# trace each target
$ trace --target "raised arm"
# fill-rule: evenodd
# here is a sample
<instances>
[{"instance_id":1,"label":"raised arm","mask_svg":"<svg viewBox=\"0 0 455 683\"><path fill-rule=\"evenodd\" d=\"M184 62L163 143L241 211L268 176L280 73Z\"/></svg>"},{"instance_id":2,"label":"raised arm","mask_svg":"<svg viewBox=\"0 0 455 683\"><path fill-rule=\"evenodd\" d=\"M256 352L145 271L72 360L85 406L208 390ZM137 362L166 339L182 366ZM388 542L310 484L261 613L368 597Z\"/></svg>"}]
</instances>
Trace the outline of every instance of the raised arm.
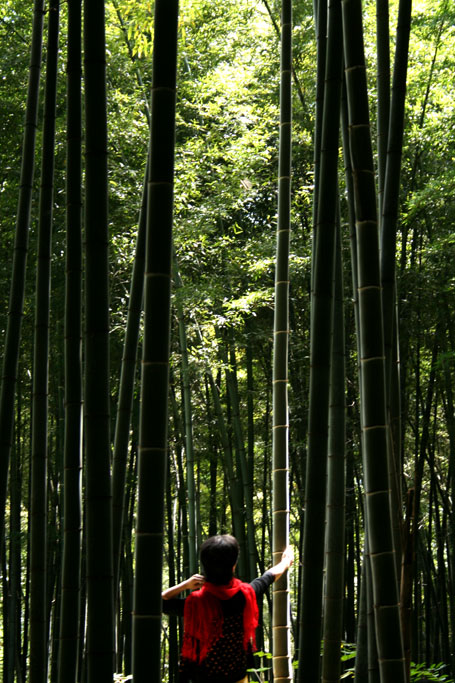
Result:
<instances>
[{"instance_id":1,"label":"raised arm","mask_svg":"<svg viewBox=\"0 0 455 683\"><path fill-rule=\"evenodd\" d=\"M185 590L193 590L201 588L205 580L203 576L199 574L195 574L195 575L175 586L171 587L167 589L162 592L162 599L167 600L175 597Z\"/></svg>"},{"instance_id":2,"label":"raised arm","mask_svg":"<svg viewBox=\"0 0 455 683\"><path fill-rule=\"evenodd\" d=\"M280 562L268 570L274 575L274 578L275 581L279 579L289 568L293 564L294 558L294 553L292 547L288 546L284 551L281 558Z\"/></svg>"}]
</instances>

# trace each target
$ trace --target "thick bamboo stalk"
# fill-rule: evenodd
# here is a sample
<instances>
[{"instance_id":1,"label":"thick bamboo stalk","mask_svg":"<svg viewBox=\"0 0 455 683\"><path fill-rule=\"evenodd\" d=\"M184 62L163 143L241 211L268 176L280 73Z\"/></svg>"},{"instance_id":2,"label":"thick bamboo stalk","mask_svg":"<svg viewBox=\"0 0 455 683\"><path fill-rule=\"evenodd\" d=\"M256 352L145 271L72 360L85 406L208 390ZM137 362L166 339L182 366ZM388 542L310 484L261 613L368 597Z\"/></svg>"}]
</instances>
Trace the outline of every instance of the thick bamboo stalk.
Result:
<instances>
[{"instance_id":1,"label":"thick bamboo stalk","mask_svg":"<svg viewBox=\"0 0 455 683\"><path fill-rule=\"evenodd\" d=\"M362 418L367 531L371 563L377 639L381 683L400 683L406 680L401 629L397 579L391 520L388 471L388 446L384 350L379 263L376 199L369 119L364 52L361 2L357 0L342 0L343 16L344 49L349 115L350 146L355 192L358 271L362 401Z\"/></svg>"},{"instance_id":2,"label":"thick bamboo stalk","mask_svg":"<svg viewBox=\"0 0 455 683\"><path fill-rule=\"evenodd\" d=\"M82 271L81 198L81 26L81 0L69 0L68 5L67 115L67 207L66 220L67 226L65 311L65 406L63 518L64 526L60 628L60 641L58 667L58 683L76 683L79 641L80 572L82 503L81 499L82 439L82 375L81 352L81 293Z\"/></svg>"},{"instance_id":3,"label":"thick bamboo stalk","mask_svg":"<svg viewBox=\"0 0 455 683\"><path fill-rule=\"evenodd\" d=\"M319 678L322 598L322 584L324 556L325 511L331 347L331 335L333 315L333 287L336 221L338 201L338 165L342 62L342 37L339 30L340 2L336 0L329 5L329 28L328 32L319 183L314 251L310 355L310 399L308 425L308 445L306 478L303 553L303 577L301 597L301 625L299 637L299 681L314 682Z\"/></svg>"},{"instance_id":4,"label":"thick bamboo stalk","mask_svg":"<svg viewBox=\"0 0 455 683\"><path fill-rule=\"evenodd\" d=\"M167 434L169 385L170 321L172 249L173 192L175 126L178 0L155 0L155 18L149 167L144 305L145 316L143 350L138 478L138 497L135 557L135 575L133 605L133 676L136 683L161 680L160 654L162 562L164 545L164 513L166 462L168 453Z\"/></svg>"}]
</instances>

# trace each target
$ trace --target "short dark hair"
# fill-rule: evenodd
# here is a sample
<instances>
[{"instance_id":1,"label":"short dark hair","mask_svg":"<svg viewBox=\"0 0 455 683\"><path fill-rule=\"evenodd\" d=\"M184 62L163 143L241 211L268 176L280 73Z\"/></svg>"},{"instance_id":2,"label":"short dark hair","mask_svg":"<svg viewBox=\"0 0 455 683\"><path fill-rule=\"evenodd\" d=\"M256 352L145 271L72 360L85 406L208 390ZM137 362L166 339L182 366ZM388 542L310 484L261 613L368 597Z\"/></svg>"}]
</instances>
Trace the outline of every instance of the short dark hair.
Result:
<instances>
[{"instance_id":1,"label":"short dark hair","mask_svg":"<svg viewBox=\"0 0 455 683\"><path fill-rule=\"evenodd\" d=\"M231 581L233 574L233 570L237 562L239 553L239 545L236 539L232 535L225 534L210 537L201 545L200 556L204 574L207 581L216 585L226 585Z\"/></svg>"}]
</instances>

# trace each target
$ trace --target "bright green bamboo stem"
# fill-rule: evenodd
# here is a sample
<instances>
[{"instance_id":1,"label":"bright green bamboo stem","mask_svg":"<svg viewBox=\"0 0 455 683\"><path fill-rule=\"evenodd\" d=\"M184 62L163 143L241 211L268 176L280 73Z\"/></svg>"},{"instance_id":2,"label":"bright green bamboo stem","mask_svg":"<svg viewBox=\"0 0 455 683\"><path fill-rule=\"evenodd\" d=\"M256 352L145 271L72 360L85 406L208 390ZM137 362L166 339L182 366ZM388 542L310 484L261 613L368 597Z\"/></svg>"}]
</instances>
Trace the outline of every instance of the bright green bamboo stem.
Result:
<instances>
[{"instance_id":1,"label":"bright green bamboo stem","mask_svg":"<svg viewBox=\"0 0 455 683\"><path fill-rule=\"evenodd\" d=\"M43 131L41 184L40 195L37 260L33 376L32 413L31 521L31 544L30 657L29 678L32 683L45 683L47 679L48 653L47 645L49 628L48 622L47 585L47 503L48 406L49 333L51 269L51 245L53 206L55 119L59 28L59 0L52 0L49 9L44 120Z\"/></svg>"},{"instance_id":2,"label":"bright green bamboo stem","mask_svg":"<svg viewBox=\"0 0 455 683\"><path fill-rule=\"evenodd\" d=\"M160 656L162 563L164 544L164 513L169 385L170 321L172 250L173 194L175 127L178 0L155 0L155 19L149 168L144 301L145 318L143 347L138 484L133 612L133 653L132 668L135 683L147 683L161 680Z\"/></svg>"},{"instance_id":3,"label":"bright green bamboo stem","mask_svg":"<svg viewBox=\"0 0 455 683\"><path fill-rule=\"evenodd\" d=\"M358 249L358 271L362 401L361 419L362 423L367 530L371 563L379 664L381 683L402 683L406 680L398 598L398 591L391 521L388 471L385 372L376 203L373 159L372 155L363 42L362 9L360 0L342 0L345 63L349 116L350 146L355 192L357 245Z\"/></svg>"},{"instance_id":4,"label":"bright green bamboo stem","mask_svg":"<svg viewBox=\"0 0 455 683\"><path fill-rule=\"evenodd\" d=\"M289 265L291 184L292 112L292 0L282 0L281 29L280 129L279 148L277 249L275 279L274 347L273 368L273 444L272 459L273 525L273 561L277 563L289 541L289 448L288 373L289 307ZM275 681L291 681L292 671L290 658L289 595L288 575L286 574L273 585L273 672Z\"/></svg>"},{"instance_id":5,"label":"bright green bamboo stem","mask_svg":"<svg viewBox=\"0 0 455 683\"><path fill-rule=\"evenodd\" d=\"M22 155L20 186L17 213L7 325L2 368L0 398L0 539L3 535L9 463L14 421L14 402L25 288L26 267L28 248L30 214L34 173L35 145L38 111L39 85L40 80L44 7L44 0L35 0L31 51Z\"/></svg>"}]
</instances>

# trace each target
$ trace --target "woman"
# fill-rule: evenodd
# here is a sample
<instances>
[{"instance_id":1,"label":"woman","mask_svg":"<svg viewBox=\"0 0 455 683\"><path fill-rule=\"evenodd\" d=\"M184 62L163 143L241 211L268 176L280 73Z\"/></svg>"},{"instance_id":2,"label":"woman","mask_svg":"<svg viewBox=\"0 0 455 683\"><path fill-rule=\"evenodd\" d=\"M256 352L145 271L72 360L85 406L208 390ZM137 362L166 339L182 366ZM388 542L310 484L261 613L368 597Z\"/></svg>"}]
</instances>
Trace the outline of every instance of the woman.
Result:
<instances>
[{"instance_id":1,"label":"woman","mask_svg":"<svg viewBox=\"0 0 455 683\"><path fill-rule=\"evenodd\" d=\"M285 550L279 563L248 584L234 578L239 552L238 542L232 535L220 535L209 538L202 544L200 556L204 574L196 574L189 579L162 592L164 613L184 615L184 632L180 666L180 680L198 683L243 683L247 681L247 669L253 667L252 655L255 645L255 630L258 623L257 598L290 567L293 561L292 549ZM177 596L185 590L195 591L183 600Z\"/></svg>"}]
</instances>

